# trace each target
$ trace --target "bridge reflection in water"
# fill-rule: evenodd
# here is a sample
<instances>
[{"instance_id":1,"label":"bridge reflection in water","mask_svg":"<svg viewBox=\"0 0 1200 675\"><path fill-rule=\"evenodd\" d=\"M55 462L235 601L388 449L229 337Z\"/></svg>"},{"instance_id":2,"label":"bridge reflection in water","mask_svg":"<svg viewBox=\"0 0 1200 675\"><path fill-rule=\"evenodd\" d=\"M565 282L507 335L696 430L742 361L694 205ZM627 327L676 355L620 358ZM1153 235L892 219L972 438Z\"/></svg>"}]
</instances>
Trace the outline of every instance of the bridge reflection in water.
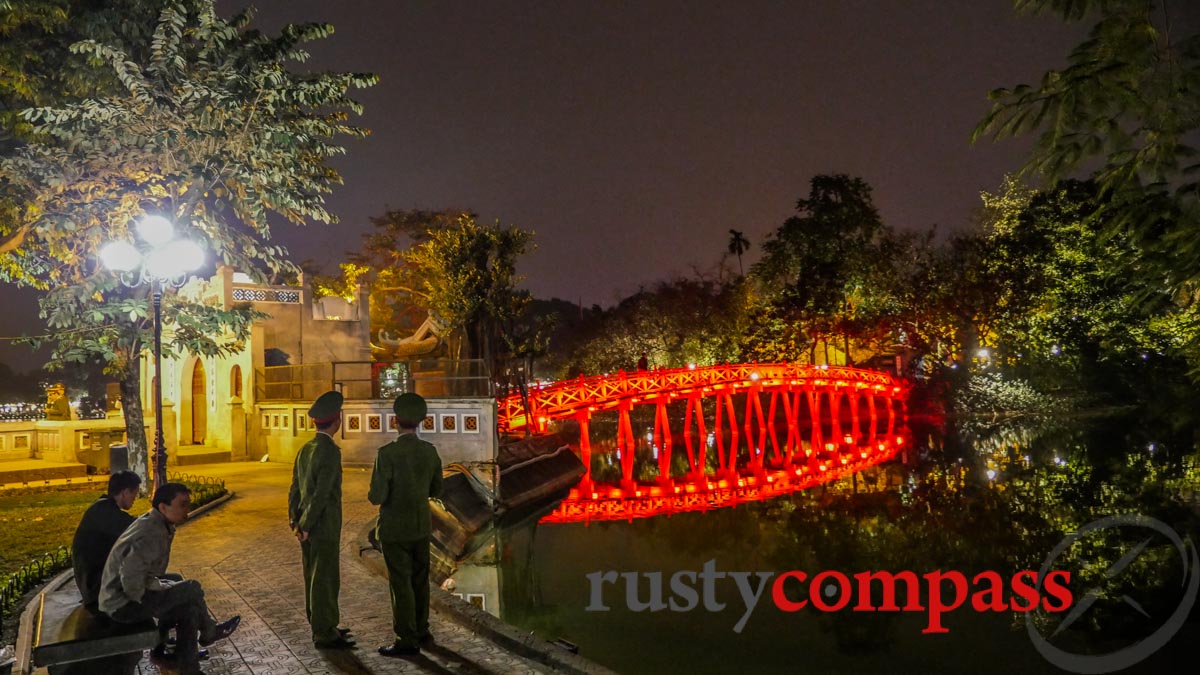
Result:
<instances>
[{"instance_id":1,"label":"bridge reflection in water","mask_svg":"<svg viewBox=\"0 0 1200 675\"><path fill-rule=\"evenodd\" d=\"M905 415L908 386L884 373L847 367L819 367L790 364L741 364L695 368L643 371L567 381L529 391L528 415L519 396L501 400L497 417L502 430L516 431L532 423L539 432L558 419L577 421L580 433L578 452L587 472L579 484L542 522L575 522L595 520L625 520L664 514L727 507L741 502L763 500L839 479L894 457L909 444ZM617 411L616 454L622 475L616 483L593 480L590 427L594 413ZM654 451L657 477L650 482L636 480L634 471L637 443L630 417L635 406L654 406L654 425L648 439ZM682 434L687 463L684 472L671 471L676 445L667 408L673 402L686 404ZM706 427L706 405L712 405L712 438L717 457L709 458L710 434ZM739 429L746 441L739 446Z\"/></svg>"}]
</instances>

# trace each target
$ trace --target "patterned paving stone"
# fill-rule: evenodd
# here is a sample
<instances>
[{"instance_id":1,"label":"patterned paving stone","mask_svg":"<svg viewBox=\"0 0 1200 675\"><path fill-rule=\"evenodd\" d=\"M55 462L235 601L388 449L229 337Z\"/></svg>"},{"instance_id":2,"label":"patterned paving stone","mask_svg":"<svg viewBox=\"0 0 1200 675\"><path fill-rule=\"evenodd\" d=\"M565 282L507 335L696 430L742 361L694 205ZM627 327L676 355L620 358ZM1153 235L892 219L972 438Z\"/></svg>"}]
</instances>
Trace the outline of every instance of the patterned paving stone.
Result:
<instances>
[{"instance_id":1,"label":"patterned paving stone","mask_svg":"<svg viewBox=\"0 0 1200 675\"><path fill-rule=\"evenodd\" d=\"M211 611L220 620L237 613L243 617L240 629L229 639L213 646L203 668L210 675L253 675L415 673L482 675L550 672L546 667L513 654L434 612L431 616L431 630L437 638L436 646L411 659L389 659L376 654L376 648L391 641L390 618L386 581L372 574L359 560L354 539L375 511L365 499L369 472L349 469L344 473L343 500L342 576L340 602L342 623L351 627L360 649L326 653L313 647L305 612L299 548L287 527L286 496L291 469L279 464L237 463L188 468L190 472L221 477L237 495L228 503L183 527L175 539L171 568L202 582ZM146 657L139 665L139 675L155 675L172 672L168 667L161 670Z\"/></svg>"}]
</instances>

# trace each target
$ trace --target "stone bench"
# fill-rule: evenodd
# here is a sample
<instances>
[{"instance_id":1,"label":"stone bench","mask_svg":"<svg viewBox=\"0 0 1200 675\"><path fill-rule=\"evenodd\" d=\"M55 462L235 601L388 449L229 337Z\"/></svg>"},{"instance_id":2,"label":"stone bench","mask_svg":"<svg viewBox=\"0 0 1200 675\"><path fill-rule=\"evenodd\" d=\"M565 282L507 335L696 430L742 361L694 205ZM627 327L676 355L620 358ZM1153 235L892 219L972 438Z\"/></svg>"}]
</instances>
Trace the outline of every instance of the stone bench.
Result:
<instances>
[{"instance_id":1,"label":"stone bench","mask_svg":"<svg viewBox=\"0 0 1200 675\"><path fill-rule=\"evenodd\" d=\"M16 673L23 675L45 667L51 675L79 673L133 673L144 651L154 647L158 640L158 631L154 621L131 624L121 624L93 614L82 606L80 594L69 571L54 579L31 603L22 616L17 653L18 659Z\"/></svg>"}]
</instances>

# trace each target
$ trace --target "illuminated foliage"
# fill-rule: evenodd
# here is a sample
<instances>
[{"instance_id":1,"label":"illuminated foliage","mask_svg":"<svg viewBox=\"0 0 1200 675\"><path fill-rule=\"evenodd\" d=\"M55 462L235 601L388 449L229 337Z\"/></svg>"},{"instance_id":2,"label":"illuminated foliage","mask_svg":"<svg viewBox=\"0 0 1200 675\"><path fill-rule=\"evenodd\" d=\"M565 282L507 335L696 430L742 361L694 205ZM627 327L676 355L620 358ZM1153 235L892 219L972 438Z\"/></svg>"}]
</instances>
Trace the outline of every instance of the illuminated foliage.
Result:
<instances>
[{"instance_id":1,"label":"illuminated foliage","mask_svg":"<svg viewBox=\"0 0 1200 675\"><path fill-rule=\"evenodd\" d=\"M272 37L251 28L248 10L228 20L216 15L212 0L181 0L164 3L120 3L108 9L131 8L129 13L105 10L75 14L77 7L47 2L38 6L57 7L37 29L5 27L20 41L6 41L3 60L23 51L55 48L39 58L80 66L71 78L89 79L97 86L80 94L66 81L1 81L7 101L35 101L38 105L20 110L19 142L0 158L0 196L9 207L0 214L0 279L42 289L41 312L52 332L53 365L99 360L120 377L135 466L143 465L145 447L138 382L138 357L150 336L148 288L130 292L95 259L99 247L113 239L134 240L130 226L145 213L164 214L219 262L258 276L292 269L283 248L271 242L270 215L296 224L337 221L324 207L324 197L341 178L326 162L345 151L332 140L338 136L363 137L367 132L346 122L349 113L361 110L348 91L374 84L374 75L293 72L290 68L308 57L301 45L330 35L333 27L323 24L291 25ZM226 312L194 287L164 300L164 320L170 327L166 351L218 354L240 349L257 314L245 306Z\"/></svg>"},{"instance_id":2,"label":"illuminated foliage","mask_svg":"<svg viewBox=\"0 0 1200 675\"><path fill-rule=\"evenodd\" d=\"M863 323L858 311L868 290L865 285L873 267L879 263L879 243L886 230L871 199L871 189L862 179L839 175L817 175L811 179L809 195L796 203L797 215L790 217L762 243L763 257L752 267L752 276L761 289L760 301L766 305L755 313L768 321L757 326L745 349L752 358L765 358L787 351L786 345L797 345L799 335L793 326L798 326L807 336L808 347L815 350L818 342L841 336L844 347L848 347L851 335L859 332ZM793 352L786 359L795 361L802 355Z\"/></svg>"},{"instance_id":3,"label":"illuminated foliage","mask_svg":"<svg viewBox=\"0 0 1200 675\"><path fill-rule=\"evenodd\" d=\"M1137 251L1137 275L1148 278L1148 289L1138 301L1161 306L1195 304L1200 277L1200 185L1197 181L1194 141L1200 126L1200 40L1195 24L1180 19L1191 3L1161 3L1148 0L1014 0L1018 11L1055 13L1068 21L1094 21L1088 38L1073 49L1067 68L1048 71L1037 85L1023 85L991 92L995 105L975 131L974 137L1002 138L1037 133L1037 143L1024 171L1053 180L1084 174L1095 180L1098 198L1089 225L1112 237L1122 237ZM1200 352L1200 337L1192 334L1186 346L1194 365Z\"/></svg>"},{"instance_id":4,"label":"illuminated foliage","mask_svg":"<svg viewBox=\"0 0 1200 675\"><path fill-rule=\"evenodd\" d=\"M602 312L590 326L586 338L575 349L562 377L620 371L633 371L640 356L646 354L650 367L679 368L689 364L704 365L738 361L741 336L744 332L747 285L743 283L724 284L702 277L678 277L663 281L623 299L614 307Z\"/></svg>"}]
</instances>

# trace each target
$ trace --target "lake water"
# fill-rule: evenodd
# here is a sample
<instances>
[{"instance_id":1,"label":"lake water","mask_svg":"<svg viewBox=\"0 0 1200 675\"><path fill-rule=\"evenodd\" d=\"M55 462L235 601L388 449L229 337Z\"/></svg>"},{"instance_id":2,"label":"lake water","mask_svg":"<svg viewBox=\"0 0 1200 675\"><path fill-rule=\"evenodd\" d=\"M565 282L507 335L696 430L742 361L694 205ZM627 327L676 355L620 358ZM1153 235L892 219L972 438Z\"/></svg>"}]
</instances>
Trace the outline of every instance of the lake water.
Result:
<instances>
[{"instance_id":1,"label":"lake water","mask_svg":"<svg viewBox=\"0 0 1200 675\"><path fill-rule=\"evenodd\" d=\"M493 544L501 614L504 620L549 639L562 638L579 645L580 653L621 673L811 672L816 673L1064 673L1034 647L1070 617L1069 625L1045 643L1059 655L1107 655L1174 631L1173 613L1183 625L1164 647L1123 673L1162 673L1195 668L1194 645L1200 636L1196 608L1178 610L1199 571L1165 534L1138 526L1108 527L1085 533L1050 561L1051 553L1067 536L1102 517L1132 514L1153 517L1181 536L1197 542L1196 493L1200 485L1195 428L1172 417L1131 413L1083 419L1004 423L911 421L912 446L891 460L848 478L766 501L743 503L736 507L615 522L538 523L536 517L499 531ZM1070 571L1070 603L1053 597L1050 584L1034 590L1035 612L1016 612L1008 606L1030 604L1014 574L1042 569ZM855 573L913 571L919 586L910 594L901 582L895 606L913 611L853 611L885 605L881 581L862 594ZM594 475L601 476L613 460L603 435L615 433L615 425L598 418L592 429ZM946 607L958 596L952 572L960 572L966 583L963 606L931 617L933 586ZM719 572L763 573L741 576L748 593L763 589L751 612L736 580ZM778 582L782 574L795 570L808 576ZM936 572L946 578L936 585L923 575ZM639 438L644 438L645 420L634 419ZM823 571L818 590L806 583ZM654 577L661 574L661 594L655 594ZM703 588L707 568L711 589Z\"/></svg>"}]
</instances>

